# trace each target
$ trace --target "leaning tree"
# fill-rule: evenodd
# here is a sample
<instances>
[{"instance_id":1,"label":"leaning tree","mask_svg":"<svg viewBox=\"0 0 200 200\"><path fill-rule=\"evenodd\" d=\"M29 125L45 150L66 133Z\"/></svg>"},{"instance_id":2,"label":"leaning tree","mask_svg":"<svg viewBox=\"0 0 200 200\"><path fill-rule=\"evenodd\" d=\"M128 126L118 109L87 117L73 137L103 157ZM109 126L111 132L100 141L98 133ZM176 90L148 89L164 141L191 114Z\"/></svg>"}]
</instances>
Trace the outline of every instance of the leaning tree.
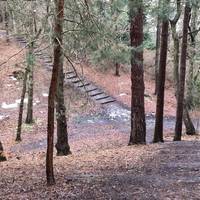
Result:
<instances>
[{"instance_id":1,"label":"leaning tree","mask_svg":"<svg viewBox=\"0 0 200 200\"><path fill-rule=\"evenodd\" d=\"M53 168L53 157L54 137L54 120L55 106L56 94L59 77L59 73L63 56L62 42L63 40L63 31L64 11L64 0L56 0L54 1L55 5L55 13L54 20L55 18L54 33L54 55L53 66L52 75L49 92L48 101L48 114L47 135L47 143L46 164L46 168L47 184L50 185L56 184L55 183Z\"/></svg>"}]
</instances>

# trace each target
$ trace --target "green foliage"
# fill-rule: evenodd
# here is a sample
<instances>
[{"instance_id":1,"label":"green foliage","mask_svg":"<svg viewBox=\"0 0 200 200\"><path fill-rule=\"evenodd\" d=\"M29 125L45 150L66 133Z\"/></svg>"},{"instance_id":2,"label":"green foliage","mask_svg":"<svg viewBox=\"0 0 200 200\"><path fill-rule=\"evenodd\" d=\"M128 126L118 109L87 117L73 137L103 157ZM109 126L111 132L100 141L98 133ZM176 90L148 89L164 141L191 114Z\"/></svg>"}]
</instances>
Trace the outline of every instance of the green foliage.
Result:
<instances>
[{"instance_id":1,"label":"green foliage","mask_svg":"<svg viewBox=\"0 0 200 200\"><path fill-rule=\"evenodd\" d=\"M154 50L156 49L156 45L154 41L153 43L152 37L149 33L145 32L144 35L144 47L145 49Z\"/></svg>"}]
</instances>

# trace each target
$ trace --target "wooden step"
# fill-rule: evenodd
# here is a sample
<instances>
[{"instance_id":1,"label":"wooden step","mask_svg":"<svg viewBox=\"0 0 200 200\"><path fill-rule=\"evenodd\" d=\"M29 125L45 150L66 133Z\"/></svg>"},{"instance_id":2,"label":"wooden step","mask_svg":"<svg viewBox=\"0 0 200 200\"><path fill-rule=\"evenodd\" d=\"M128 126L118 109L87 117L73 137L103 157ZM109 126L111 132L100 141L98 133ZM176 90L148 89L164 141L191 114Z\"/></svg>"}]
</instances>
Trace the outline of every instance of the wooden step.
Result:
<instances>
[{"instance_id":1,"label":"wooden step","mask_svg":"<svg viewBox=\"0 0 200 200\"><path fill-rule=\"evenodd\" d=\"M66 77L68 74L74 74L72 73L76 74L75 73L74 71L69 71L64 73Z\"/></svg>"},{"instance_id":2,"label":"wooden step","mask_svg":"<svg viewBox=\"0 0 200 200\"><path fill-rule=\"evenodd\" d=\"M91 94L91 91L89 94L90 97L95 97L95 96L103 94L103 92L101 91L96 90L98 91L96 91L95 89L95 92Z\"/></svg>"},{"instance_id":3,"label":"wooden step","mask_svg":"<svg viewBox=\"0 0 200 200\"><path fill-rule=\"evenodd\" d=\"M78 77L77 77L75 78L70 79L70 82L75 83L73 84L78 83L84 80Z\"/></svg>"},{"instance_id":4,"label":"wooden step","mask_svg":"<svg viewBox=\"0 0 200 200\"><path fill-rule=\"evenodd\" d=\"M109 96L105 94L103 95L105 96L95 98L96 102L97 101L109 98L111 96Z\"/></svg>"},{"instance_id":5,"label":"wooden step","mask_svg":"<svg viewBox=\"0 0 200 200\"><path fill-rule=\"evenodd\" d=\"M52 60L42 60L46 63L52 63Z\"/></svg>"},{"instance_id":6,"label":"wooden step","mask_svg":"<svg viewBox=\"0 0 200 200\"><path fill-rule=\"evenodd\" d=\"M111 97L109 98L103 99L98 101L99 103L103 105L115 102L116 100Z\"/></svg>"},{"instance_id":7,"label":"wooden step","mask_svg":"<svg viewBox=\"0 0 200 200\"><path fill-rule=\"evenodd\" d=\"M77 75L73 73L65 75L66 79L72 79L77 77Z\"/></svg>"},{"instance_id":8,"label":"wooden step","mask_svg":"<svg viewBox=\"0 0 200 200\"><path fill-rule=\"evenodd\" d=\"M88 86L91 84L88 82L85 81L75 84L76 87L81 88L83 87L84 89L87 85Z\"/></svg>"}]
</instances>

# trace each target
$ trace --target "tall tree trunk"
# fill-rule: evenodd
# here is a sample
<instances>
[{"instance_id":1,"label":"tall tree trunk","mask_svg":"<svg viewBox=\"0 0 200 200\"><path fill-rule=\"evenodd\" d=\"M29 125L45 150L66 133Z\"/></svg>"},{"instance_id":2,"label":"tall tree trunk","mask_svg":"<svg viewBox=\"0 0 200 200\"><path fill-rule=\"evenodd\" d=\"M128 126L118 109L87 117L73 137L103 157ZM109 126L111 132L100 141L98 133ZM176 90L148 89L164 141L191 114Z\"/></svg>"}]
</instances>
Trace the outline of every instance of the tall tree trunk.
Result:
<instances>
[{"instance_id":1,"label":"tall tree trunk","mask_svg":"<svg viewBox=\"0 0 200 200\"><path fill-rule=\"evenodd\" d=\"M131 88L132 92L131 107L131 131L130 136L129 145L136 144L142 144L146 143L146 124L145 120L144 97L144 77L143 72L144 74L143 67L143 23L143 1L132 0L129 0L129 4L130 20L131 24L130 25L130 32L131 46L135 48L137 50L132 50L131 61L131 80L132 84Z\"/></svg>"},{"instance_id":2,"label":"tall tree trunk","mask_svg":"<svg viewBox=\"0 0 200 200\"><path fill-rule=\"evenodd\" d=\"M30 31L30 39L28 49L28 56L27 63L29 67L28 80L28 97L27 112L26 123L29 124L33 123L33 99L34 81L33 77L34 75L34 47L35 43L34 41L36 32L35 29L36 29L35 24L35 16L36 2L31 2L31 9L32 14L31 15L29 27Z\"/></svg>"},{"instance_id":3,"label":"tall tree trunk","mask_svg":"<svg viewBox=\"0 0 200 200\"><path fill-rule=\"evenodd\" d=\"M63 63L63 59L61 60L60 58L60 65L59 70L60 68L59 74L59 78L57 92L57 99L56 97L57 103L56 107L57 125L57 141L56 145L57 153L58 156L63 156L71 154L70 149L70 147L68 143L68 138L67 125L66 114L66 110L64 98L64 82Z\"/></svg>"},{"instance_id":4,"label":"tall tree trunk","mask_svg":"<svg viewBox=\"0 0 200 200\"><path fill-rule=\"evenodd\" d=\"M53 64L52 77L49 91L48 102L48 116L47 137L47 143L46 164L46 168L47 184L50 185L56 184L55 183L53 168L53 148L54 128L54 112L55 104L54 104L56 93L57 86L58 82L58 78L60 65L60 61L62 61L63 57L63 53L62 46L61 48L63 38L62 34L63 30L64 10L64 0L54 0L56 8L55 14L54 39L54 59Z\"/></svg>"},{"instance_id":5,"label":"tall tree trunk","mask_svg":"<svg viewBox=\"0 0 200 200\"><path fill-rule=\"evenodd\" d=\"M183 115L184 99L185 83L186 65L187 48L188 30L189 23L190 19L191 9L188 1L187 0L185 7L183 25L183 36L182 41L181 58L180 69L179 82L178 89L177 104L176 117L176 121L175 132L174 141L179 141L181 140L182 132L182 125Z\"/></svg>"},{"instance_id":6,"label":"tall tree trunk","mask_svg":"<svg viewBox=\"0 0 200 200\"><path fill-rule=\"evenodd\" d=\"M185 126L186 130L186 134L188 135L192 135L196 134L196 131L192 121L190 117L189 112L187 108L187 104L185 102L183 110L183 119Z\"/></svg>"},{"instance_id":7,"label":"tall tree trunk","mask_svg":"<svg viewBox=\"0 0 200 200\"><path fill-rule=\"evenodd\" d=\"M18 124L17 128L16 141L21 141L21 131L23 116L24 100L26 92L27 79L28 69L26 68L25 70L23 82L23 86L22 91L20 103L19 110Z\"/></svg>"},{"instance_id":8,"label":"tall tree trunk","mask_svg":"<svg viewBox=\"0 0 200 200\"><path fill-rule=\"evenodd\" d=\"M6 161L6 158L3 152L3 146L0 140L0 162L5 161Z\"/></svg>"},{"instance_id":9,"label":"tall tree trunk","mask_svg":"<svg viewBox=\"0 0 200 200\"><path fill-rule=\"evenodd\" d=\"M190 45L190 54L189 67L187 79L186 96L185 100L185 104L184 108L183 117L186 129L186 134L191 135L197 134L196 133L196 131L192 121L189 114L189 110L191 106L193 103L193 86L194 70L196 54L196 37L197 33L191 33L190 36L191 40ZM199 5L197 1L197 5L193 6L192 10L191 21L191 32L193 32L197 29L196 24L197 14L199 7Z\"/></svg>"},{"instance_id":10,"label":"tall tree trunk","mask_svg":"<svg viewBox=\"0 0 200 200\"><path fill-rule=\"evenodd\" d=\"M33 54L34 48L34 43L32 40L31 43L29 46L28 50L28 54L27 63L29 72L28 73L28 97L27 112L26 121L24 121L28 124L34 123L33 122L33 89L34 83L33 79L34 69L33 70L34 66L34 52Z\"/></svg>"},{"instance_id":11,"label":"tall tree trunk","mask_svg":"<svg viewBox=\"0 0 200 200\"><path fill-rule=\"evenodd\" d=\"M174 45L173 56L173 65L174 63L173 74L174 85L175 91L175 96L177 97L178 84L179 80L178 81L179 77L179 45L180 47L179 42L179 38L176 28L176 23L173 23L171 22L172 37Z\"/></svg>"},{"instance_id":12,"label":"tall tree trunk","mask_svg":"<svg viewBox=\"0 0 200 200\"><path fill-rule=\"evenodd\" d=\"M159 85L158 81L159 71L159 63L160 49L161 33L161 23L160 14L161 0L159 0L158 5L158 11L157 24L156 39L156 48L155 63L155 90L154 94L157 95L158 87L158 83Z\"/></svg>"},{"instance_id":13,"label":"tall tree trunk","mask_svg":"<svg viewBox=\"0 0 200 200\"><path fill-rule=\"evenodd\" d=\"M6 34L6 38L7 44L10 40L9 39L9 19L8 6L7 1L5 4L5 24Z\"/></svg>"},{"instance_id":14,"label":"tall tree trunk","mask_svg":"<svg viewBox=\"0 0 200 200\"><path fill-rule=\"evenodd\" d=\"M180 44L179 39L179 35L178 35L176 26L181 14L181 4L180 0L178 1L177 2L177 13L173 20L170 21L171 23L172 36L174 45L174 49L173 53L174 59L173 58L174 68L174 79L173 77L174 82L175 94L176 100L177 98L178 87L179 79L179 48ZM183 120L186 128L186 132L187 134L192 135L196 132L193 124L189 114L187 103L187 101L184 102L186 102L184 107L183 116Z\"/></svg>"},{"instance_id":15,"label":"tall tree trunk","mask_svg":"<svg viewBox=\"0 0 200 200\"><path fill-rule=\"evenodd\" d=\"M162 21L162 25L161 42L160 58L159 67L159 77L158 82L159 82L157 94L156 114L156 118L155 127L153 143L160 142L164 142L163 137L163 120L164 102L164 97L165 83L166 65L167 58L168 40L168 36L169 22L167 16L165 16Z\"/></svg>"},{"instance_id":16,"label":"tall tree trunk","mask_svg":"<svg viewBox=\"0 0 200 200\"><path fill-rule=\"evenodd\" d=\"M193 83L194 73L194 69L196 53L196 38L195 34L191 34L193 33L189 34L191 35L190 50L189 55L190 53L189 66L189 67L187 79L186 102L188 105L192 105L193 103ZM192 32L196 30L196 17L197 17L195 14L195 18L194 20L194 15L193 13L191 20L191 32ZM197 12L195 11L194 11L195 13Z\"/></svg>"},{"instance_id":17,"label":"tall tree trunk","mask_svg":"<svg viewBox=\"0 0 200 200\"><path fill-rule=\"evenodd\" d=\"M115 76L120 76L120 65L117 61L117 63L115 63Z\"/></svg>"}]
</instances>

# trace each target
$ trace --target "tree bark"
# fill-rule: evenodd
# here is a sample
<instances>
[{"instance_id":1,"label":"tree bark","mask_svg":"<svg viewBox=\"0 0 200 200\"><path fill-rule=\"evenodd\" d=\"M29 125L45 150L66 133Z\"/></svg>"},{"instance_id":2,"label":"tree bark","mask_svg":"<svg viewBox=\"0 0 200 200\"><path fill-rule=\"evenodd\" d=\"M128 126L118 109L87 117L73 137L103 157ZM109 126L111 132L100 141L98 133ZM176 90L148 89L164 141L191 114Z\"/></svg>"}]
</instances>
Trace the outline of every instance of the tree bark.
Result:
<instances>
[{"instance_id":1,"label":"tree bark","mask_svg":"<svg viewBox=\"0 0 200 200\"><path fill-rule=\"evenodd\" d=\"M5 22L6 36L6 41L8 44L10 40L9 39L9 19L8 6L6 1L5 10Z\"/></svg>"},{"instance_id":2,"label":"tree bark","mask_svg":"<svg viewBox=\"0 0 200 200\"><path fill-rule=\"evenodd\" d=\"M174 49L173 53L174 59L173 58L174 68L174 79L175 96L177 100L178 87L179 79L179 55L180 51L179 48L180 44L176 26L181 14L181 2L179 1L177 1L177 13L173 20L170 21L171 23L172 36L174 45ZM193 124L189 114L188 108L187 97L186 99L183 114L183 120L186 128L186 132L187 134L192 135L196 132Z\"/></svg>"},{"instance_id":3,"label":"tree bark","mask_svg":"<svg viewBox=\"0 0 200 200\"><path fill-rule=\"evenodd\" d=\"M196 131L193 123L190 117L189 112L190 109L193 104L193 88L194 70L196 54L196 37L197 33L192 33L194 34L190 34L191 39L190 46L190 54L189 67L187 79L186 96L185 100L185 104L184 108L183 117L186 129L186 134L188 135L192 135L196 134ZM197 27L196 26L197 13L199 8L198 4L194 6L193 6L192 10L191 21L191 32L193 32L195 31Z\"/></svg>"},{"instance_id":4,"label":"tree bark","mask_svg":"<svg viewBox=\"0 0 200 200\"><path fill-rule=\"evenodd\" d=\"M131 131L130 136L129 145L136 144L145 144L146 142L146 124L145 120L144 97L144 77L143 72L144 74L143 65L143 19L143 0L139 1L135 0L136 1L129 1L130 17L130 32L131 46L135 48L137 50L132 50L131 61L131 80L132 84L131 88L132 92L131 105Z\"/></svg>"},{"instance_id":5,"label":"tree bark","mask_svg":"<svg viewBox=\"0 0 200 200\"><path fill-rule=\"evenodd\" d=\"M63 59L61 59L59 64L60 64L59 78L57 92L57 103L56 107L57 115L57 141L56 145L57 153L58 156L65 156L71 154L70 147L68 143L68 136L67 125L66 114L66 110L64 98L64 82L63 63Z\"/></svg>"},{"instance_id":6,"label":"tree bark","mask_svg":"<svg viewBox=\"0 0 200 200\"><path fill-rule=\"evenodd\" d=\"M183 119L185 126L186 130L186 134L188 135L192 135L196 134L196 131L192 121L190 117L189 112L187 108L187 105L184 105L183 112Z\"/></svg>"},{"instance_id":7,"label":"tree bark","mask_svg":"<svg viewBox=\"0 0 200 200\"><path fill-rule=\"evenodd\" d=\"M120 76L120 65L117 61L117 63L115 63L115 76Z\"/></svg>"},{"instance_id":8,"label":"tree bark","mask_svg":"<svg viewBox=\"0 0 200 200\"><path fill-rule=\"evenodd\" d=\"M174 66L173 73L174 86L175 90L175 96L177 97L179 77L179 45L180 47L179 42L179 38L176 28L176 23L173 23L171 22L172 37L174 45L173 58L173 62Z\"/></svg>"},{"instance_id":9,"label":"tree bark","mask_svg":"<svg viewBox=\"0 0 200 200\"><path fill-rule=\"evenodd\" d=\"M160 51L161 31L161 25L160 12L161 0L159 0L158 5L158 11L159 11L157 19L157 24L156 39L156 48L155 63L155 90L154 94L157 95L158 87L159 82L158 84L159 68L159 61Z\"/></svg>"},{"instance_id":10,"label":"tree bark","mask_svg":"<svg viewBox=\"0 0 200 200\"><path fill-rule=\"evenodd\" d=\"M28 124L34 123L33 122L33 88L34 84L33 79L34 71L33 67L34 69L34 56L33 52L34 50L33 45L34 47L34 43L32 40L30 46L29 44L28 54L28 58L27 63L29 71L28 74L28 97L27 112L26 121L24 121Z\"/></svg>"},{"instance_id":11,"label":"tree bark","mask_svg":"<svg viewBox=\"0 0 200 200\"><path fill-rule=\"evenodd\" d=\"M159 76L158 83L159 81L157 95L156 114L156 118L155 127L153 143L160 142L164 142L163 137L163 120L164 102L164 98L165 82L166 66L167 58L168 40L168 36L169 22L167 18L166 16L162 21L162 25L161 44L160 56L159 71Z\"/></svg>"},{"instance_id":12,"label":"tree bark","mask_svg":"<svg viewBox=\"0 0 200 200\"><path fill-rule=\"evenodd\" d=\"M190 27L190 32L191 30L190 37L190 46L189 53L190 57L189 62L189 68L187 78L186 96L186 104L189 106L193 105L193 88L194 70L195 63L196 57L196 38L198 31L196 34L195 32L197 29L197 22L199 6L199 2L196 2L196 4L192 6L191 22Z\"/></svg>"},{"instance_id":13,"label":"tree bark","mask_svg":"<svg viewBox=\"0 0 200 200\"><path fill-rule=\"evenodd\" d=\"M3 146L0 140L0 162L5 161L7 160L3 152Z\"/></svg>"},{"instance_id":14,"label":"tree bark","mask_svg":"<svg viewBox=\"0 0 200 200\"><path fill-rule=\"evenodd\" d=\"M27 78L28 70L27 67L24 74L23 85L21 97L19 109L18 125L17 130L16 141L21 141L21 132L22 122L23 116L24 100L26 92L26 90Z\"/></svg>"},{"instance_id":15,"label":"tree bark","mask_svg":"<svg viewBox=\"0 0 200 200\"><path fill-rule=\"evenodd\" d=\"M46 169L47 183L49 186L55 184L55 181L53 167L53 148L54 128L54 112L55 104L54 104L56 93L57 88L59 71L60 66L60 62L63 58L63 53L62 46L61 48L63 38L62 34L63 30L64 10L64 0L55 0L56 11L54 31L54 59L53 64L52 77L49 91L48 104L48 115L47 136L47 143L46 164Z\"/></svg>"},{"instance_id":16,"label":"tree bark","mask_svg":"<svg viewBox=\"0 0 200 200\"><path fill-rule=\"evenodd\" d=\"M183 115L184 99L185 83L186 65L187 48L188 30L189 23L190 19L191 9L188 1L187 0L185 7L183 25L183 35L182 42L181 57L180 70L179 79L178 92L177 101L176 120L175 132L174 141L179 141L181 140L182 132L182 125Z\"/></svg>"}]
</instances>

